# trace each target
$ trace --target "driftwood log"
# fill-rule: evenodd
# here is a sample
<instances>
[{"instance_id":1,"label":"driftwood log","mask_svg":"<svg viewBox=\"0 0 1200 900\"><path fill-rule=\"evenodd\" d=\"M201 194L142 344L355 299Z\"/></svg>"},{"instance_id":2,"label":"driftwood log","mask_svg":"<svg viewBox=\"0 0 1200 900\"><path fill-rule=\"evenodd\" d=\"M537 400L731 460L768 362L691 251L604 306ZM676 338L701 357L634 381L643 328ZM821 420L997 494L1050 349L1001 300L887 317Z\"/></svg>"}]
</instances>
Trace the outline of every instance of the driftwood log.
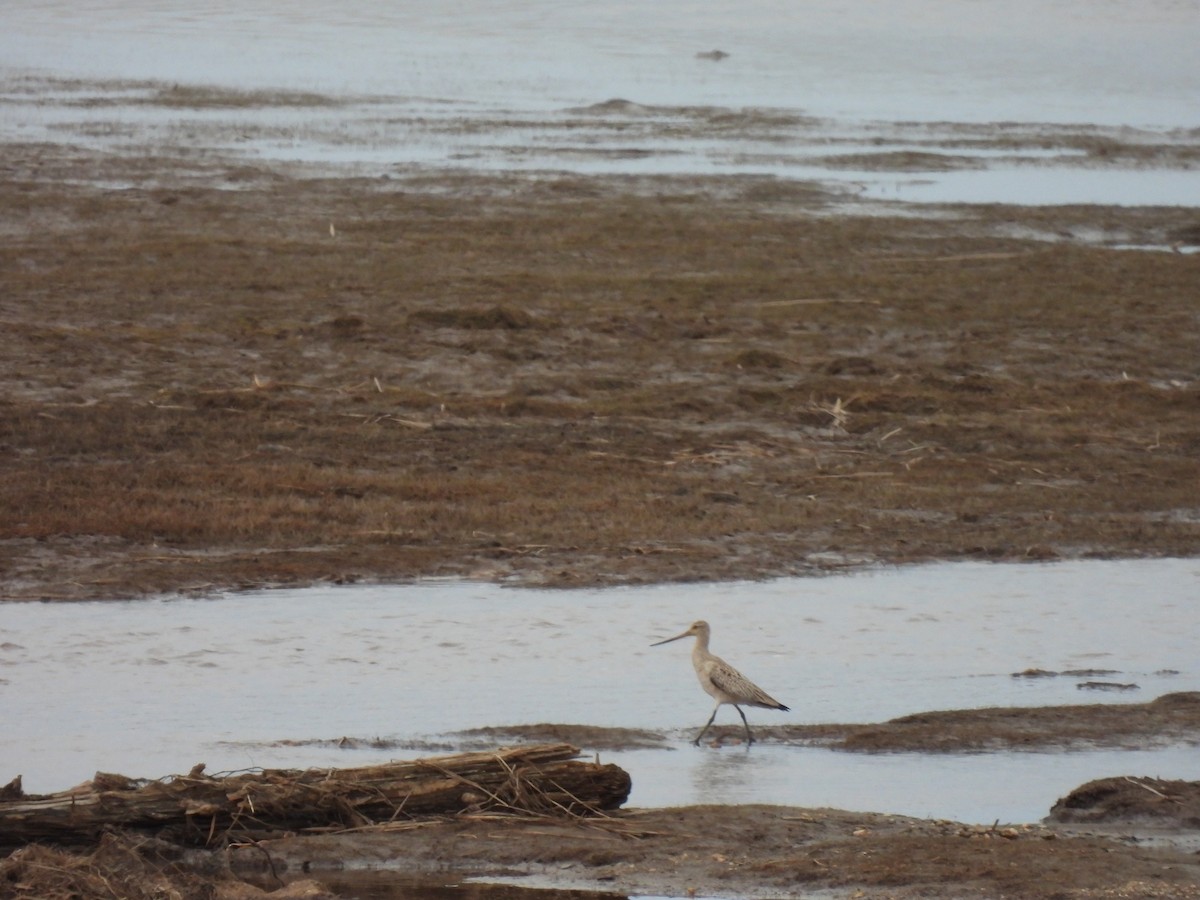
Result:
<instances>
[{"instance_id":1,"label":"driftwood log","mask_svg":"<svg viewBox=\"0 0 1200 900\"><path fill-rule=\"evenodd\" d=\"M578 761L579 749L567 744L549 744L403 761L351 769L257 770L218 776L205 775L203 763L186 775L148 781L101 773L79 787L49 795L24 795L18 778L0 792L0 846L16 846L35 841L91 843L109 827L149 831L178 843L205 846L261 838L282 832L317 832L371 826L421 816L481 811L579 816L617 808L627 799L631 785L629 774L617 766Z\"/></svg>"}]
</instances>

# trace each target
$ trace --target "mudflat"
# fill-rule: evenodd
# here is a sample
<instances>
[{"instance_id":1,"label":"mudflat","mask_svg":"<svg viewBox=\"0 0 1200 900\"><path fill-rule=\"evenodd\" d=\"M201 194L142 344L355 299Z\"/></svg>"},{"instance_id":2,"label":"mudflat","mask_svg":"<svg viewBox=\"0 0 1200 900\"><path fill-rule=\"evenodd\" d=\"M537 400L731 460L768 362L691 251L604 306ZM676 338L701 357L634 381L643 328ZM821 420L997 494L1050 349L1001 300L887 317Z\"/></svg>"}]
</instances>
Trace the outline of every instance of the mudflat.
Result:
<instances>
[{"instance_id":1,"label":"mudflat","mask_svg":"<svg viewBox=\"0 0 1200 900\"><path fill-rule=\"evenodd\" d=\"M1195 554L1200 550L1200 432L1196 302L1200 255L1174 251L1200 242L1200 220L1189 208L949 207L918 217L887 206L848 215L819 187L767 179L428 176L403 179L295 178L270 168L169 156L121 157L62 145L0 146L4 242L0 249L0 594L11 599L88 599L279 585L452 576L558 586L784 576L868 563L964 558L1007 560ZM1112 243L1164 247L1164 252L1113 248ZM1103 245L1070 237L1107 234Z\"/></svg>"}]
</instances>

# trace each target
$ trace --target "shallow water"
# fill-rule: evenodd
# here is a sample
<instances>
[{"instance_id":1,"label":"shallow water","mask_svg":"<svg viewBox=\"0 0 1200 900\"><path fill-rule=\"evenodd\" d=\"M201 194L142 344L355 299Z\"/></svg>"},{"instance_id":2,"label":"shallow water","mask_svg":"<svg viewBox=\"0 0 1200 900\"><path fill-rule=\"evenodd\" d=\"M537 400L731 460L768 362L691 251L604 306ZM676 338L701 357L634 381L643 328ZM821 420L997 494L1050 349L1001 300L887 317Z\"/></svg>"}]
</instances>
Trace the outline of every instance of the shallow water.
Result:
<instances>
[{"instance_id":1,"label":"shallow water","mask_svg":"<svg viewBox=\"0 0 1200 900\"><path fill-rule=\"evenodd\" d=\"M215 110L177 105L156 86L76 85L70 91L45 81L31 99L27 82L0 91L0 136L32 143L76 143L108 154L137 157L185 148L190 160L229 158L251 164L282 165L301 175L397 178L423 174L522 173L534 177L565 172L583 176L755 176L816 183L851 204L866 200L915 204L954 203L1041 205L1079 204L1200 207L1200 169L1166 163L1099 163L1076 144L1081 141L1151 143L1180 151L1188 144L1181 135L1074 127L923 125L812 120L794 113L753 109L735 113L716 107L652 107L603 104L541 112L492 110L464 103L436 103L399 97L304 102L277 96L214 96ZM928 166L892 171L892 159L907 154L921 154ZM842 164L849 155L858 165Z\"/></svg>"},{"instance_id":2,"label":"shallow water","mask_svg":"<svg viewBox=\"0 0 1200 900\"><path fill-rule=\"evenodd\" d=\"M137 0L9 0L0 14L0 81L32 73L57 79L142 80L253 91L313 90L340 101L331 107L190 108L140 105L136 87L121 82L81 97L80 86L32 98L11 92L0 98L0 139L81 143L109 152L147 155L172 147L303 166L320 173L406 176L414 171L560 172L613 175L755 175L822 182L861 198L917 203L1097 204L1200 206L1200 170L1185 163L1078 159L1053 136L1085 122L1103 138L1161 143L1195 140L1200 57L1194 50L1200 0L1119 0L1083 6L1071 0L901 0L886 4L826 0L790 6L759 0L703 6L671 0L648 5L616 0L585 4L547 0L378 3L356 0L332 7L312 1L204 0L184 6ZM1040 122L1057 130L991 159L995 148L953 145L969 169L899 174L814 163L814 156L865 138L855 130L873 122L867 145L875 155L904 150L915 124ZM724 109L766 111L802 119L796 127L728 125L703 114ZM616 97L637 106L580 122L578 112ZM944 133L923 138L920 149L937 155ZM717 48L731 54L719 63L696 55Z\"/></svg>"},{"instance_id":3,"label":"shallow water","mask_svg":"<svg viewBox=\"0 0 1200 900\"><path fill-rule=\"evenodd\" d=\"M568 591L527 590L460 582L317 588L186 599L96 603L0 605L0 782L22 773L28 792L61 790L101 770L154 778L206 762L210 772L257 767L352 766L418 753L278 742L378 738L417 744L471 727L552 722L665 730L677 740L676 750L601 754L632 772L632 805L763 802L823 805L982 822L1038 819L1057 796L1093 777L1123 773L1196 778L1195 749L922 757L918 755L863 756L773 745L698 750L687 742L712 709L691 671L687 642L649 647L701 617L713 623L713 648L793 709L790 713L751 709L751 724L877 721L924 710L989 706L1146 701L1169 691L1200 690L1200 618L1195 615L1200 563L1189 559L1035 565L943 564L809 579ZM1139 684L1140 690L1116 694L1079 691L1079 678L1012 678L1024 669L1115 669L1101 680ZM723 708L717 722L735 724L736 713Z\"/></svg>"},{"instance_id":4,"label":"shallow water","mask_svg":"<svg viewBox=\"0 0 1200 900\"><path fill-rule=\"evenodd\" d=\"M1198 0L1115 0L1081 5L1073 0L897 0L887 3L817 0L791 5L765 0L697 4L676 0L647 4L624 0L585 3L550 0L413 0L399 5L353 0L333 5L312 0L199 0L182 5L135 0L5 0L0 55L6 66L96 77L146 78L252 87L292 87L328 92L419 96L546 109L624 97L646 104L760 106L801 109L818 116L927 121L1077 121L1159 127L1194 126L1200 75L1195 43ZM715 48L731 54L719 63L696 56Z\"/></svg>"},{"instance_id":5,"label":"shallow water","mask_svg":"<svg viewBox=\"0 0 1200 900\"><path fill-rule=\"evenodd\" d=\"M1195 177L1170 170L1131 170L1116 172L1065 167L1033 170L1026 166L1009 167L980 171L937 173L916 177L909 175L863 178L864 194L870 198L924 204L953 203L984 204L1015 204L1037 206L1068 205L1080 202L1120 206L1200 206L1200 172Z\"/></svg>"}]
</instances>

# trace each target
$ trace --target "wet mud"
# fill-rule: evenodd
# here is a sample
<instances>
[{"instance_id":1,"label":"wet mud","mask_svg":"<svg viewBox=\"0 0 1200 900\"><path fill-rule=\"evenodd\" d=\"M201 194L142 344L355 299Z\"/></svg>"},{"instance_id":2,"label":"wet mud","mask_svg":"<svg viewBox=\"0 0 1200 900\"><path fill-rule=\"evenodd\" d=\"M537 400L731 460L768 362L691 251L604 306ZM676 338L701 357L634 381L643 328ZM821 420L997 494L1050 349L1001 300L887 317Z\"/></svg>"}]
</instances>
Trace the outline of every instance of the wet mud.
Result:
<instances>
[{"instance_id":1,"label":"wet mud","mask_svg":"<svg viewBox=\"0 0 1200 900\"><path fill-rule=\"evenodd\" d=\"M4 226L0 288L3 415L0 419L0 593L11 599L97 599L161 593L447 576L553 586L771 577L934 559L1034 560L1194 555L1200 547L1194 288L1200 256L1168 249L1196 229L1196 212L1184 208L956 207L917 217L881 205L873 215L840 214L823 190L773 179L647 179L449 175L408 180L298 178L266 168L176 157L112 157L72 146L2 146Z\"/></svg>"},{"instance_id":2,"label":"wet mud","mask_svg":"<svg viewBox=\"0 0 1200 900\"><path fill-rule=\"evenodd\" d=\"M518 879L522 884L611 890L621 895L781 897L827 892L832 897L1026 897L1030 898L1195 897L1200 881L1194 846L1178 847L1160 842L1153 829L1140 826L1102 833L1051 825L973 826L895 816L769 806L700 807L631 811L600 822L581 825L510 821L446 822L394 835L270 842L263 848L280 868L307 870L319 879L322 863L362 854L377 865L430 874L440 872ZM263 862L240 850L236 861L260 870Z\"/></svg>"},{"instance_id":3,"label":"wet mud","mask_svg":"<svg viewBox=\"0 0 1200 900\"><path fill-rule=\"evenodd\" d=\"M755 725L755 742L825 747L833 751L875 753L969 753L1031 750L1048 751L1072 751L1092 749L1137 749L1183 743L1200 745L1200 692L1178 692L1141 704L1086 704L1065 706L990 708L923 712L879 723L794 725ZM566 742L594 750L665 749L676 745L681 736L645 730L562 724L536 724L472 729L451 735L454 749L524 742ZM744 732L738 724L711 727L706 743L712 747L744 744Z\"/></svg>"}]
</instances>

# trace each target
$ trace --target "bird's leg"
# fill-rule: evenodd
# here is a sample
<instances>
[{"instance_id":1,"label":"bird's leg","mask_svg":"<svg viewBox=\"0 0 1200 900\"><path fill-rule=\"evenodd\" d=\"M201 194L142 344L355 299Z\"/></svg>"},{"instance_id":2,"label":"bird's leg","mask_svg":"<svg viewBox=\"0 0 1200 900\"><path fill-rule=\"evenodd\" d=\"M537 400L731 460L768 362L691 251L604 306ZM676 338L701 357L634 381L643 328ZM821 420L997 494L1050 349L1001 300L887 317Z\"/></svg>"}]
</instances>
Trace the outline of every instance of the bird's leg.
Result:
<instances>
[{"instance_id":1,"label":"bird's leg","mask_svg":"<svg viewBox=\"0 0 1200 900\"><path fill-rule=\"evenodd\" d=\"M701 731L693 741L694 745L699 746L700 741L709 728L711 726L720 707L719 703L715 706L712 714Z\"/></svg>"},{"instance_id":2,"label":"bird's leg","mask_svg":"<svg viewBox=\"0 0 1200 900\"><path fill-rule=\"evenodd\" d=\"M745 728L746 736L748 745L752 744L754 741L748 722L744 713L738 704L733 704L741 717Z\"/></svg>"}]
</instances>

